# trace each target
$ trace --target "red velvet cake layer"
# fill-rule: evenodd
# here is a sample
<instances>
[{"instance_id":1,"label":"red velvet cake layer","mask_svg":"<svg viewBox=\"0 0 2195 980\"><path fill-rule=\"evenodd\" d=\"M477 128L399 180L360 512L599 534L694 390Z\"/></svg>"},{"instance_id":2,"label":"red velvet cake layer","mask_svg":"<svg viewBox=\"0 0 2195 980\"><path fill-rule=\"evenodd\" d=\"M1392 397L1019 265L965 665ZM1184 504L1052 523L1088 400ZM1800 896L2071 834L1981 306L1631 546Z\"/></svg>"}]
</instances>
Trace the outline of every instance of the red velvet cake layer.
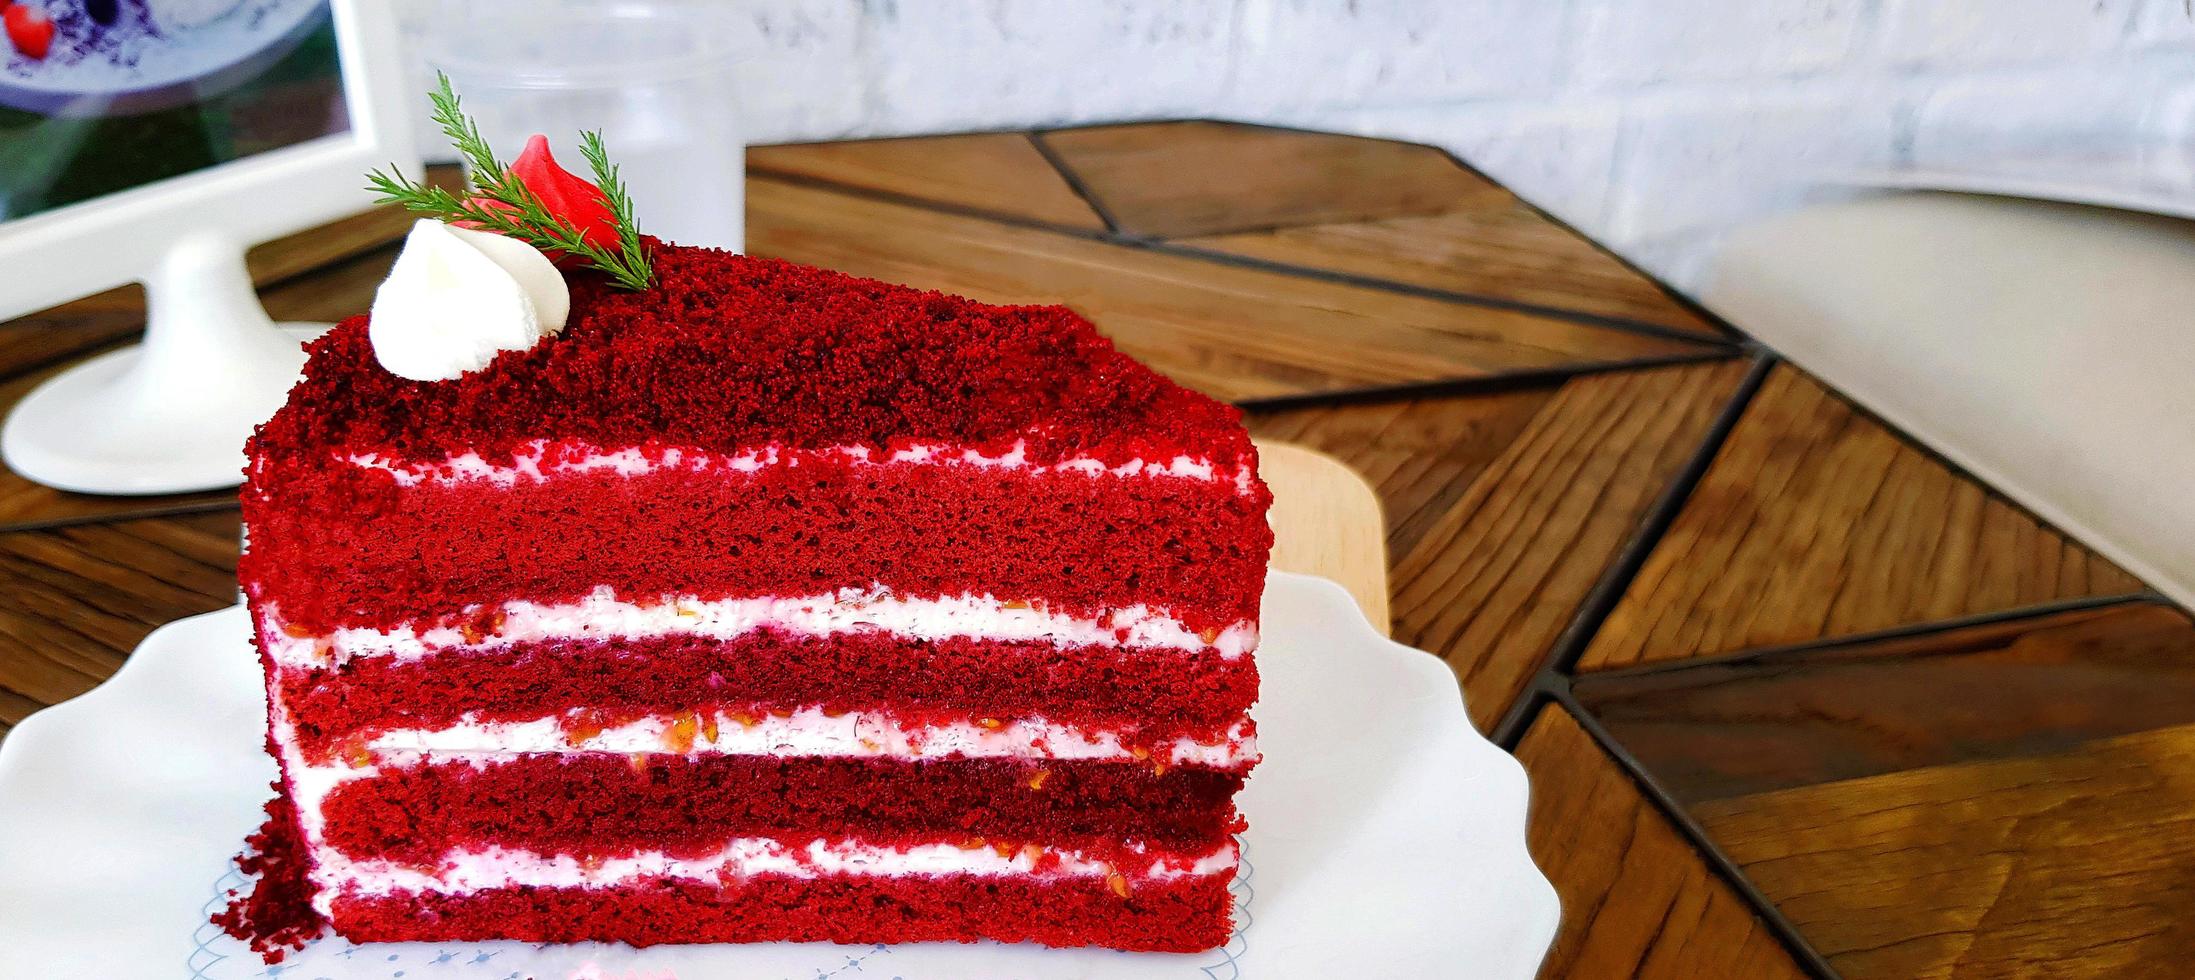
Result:
<instances>
[{"instance_id":1,"label":"red velvet cake layer","mask_svg":"<svg viewBox=\"0 0 2195 980\"><path fill-rule=\"evenodd\" d=\"M1251 457L1237 410L1181 388L1120 352L1085 320L1062 307L1003 307L778 261L704 249L657 244L652 250L659 284L643 292L617 290L595 276L573 276L569 323L560 334L527 350L504 352L484 369L447 382L414 382L395 376L376 363L363 316L353 317L311 344L302 380L248 447L252 458L294 462L340 452L418 459L476 450L492 463L529 440L575 438L610 447L654 443L727 451L772 443L811 448L887 444L902 437L1000 448L1024 438L1033 463L1087 455L1110 462L1192 455L1227 467ZM296 501L307 495L267 482L254 488Z\"/></svg>"},{"instance_id":2,"label":"red velvet cake layer","mask_svg":"<svg viewBox=\"0 0 2195 980\"><path fill-rule=\"evenodd\" d=\"M668 943L815 941L862 944L987 939L1061 946L1099 945L1128 950L1190 952L1223 946L1231 932L1230 874L1135 882L1122 896L1119 882L1092 877L1043 879L970 876L904 877L836 876L808 879L761 875L723 888L678 880L656 880L614 889L508 888L458 895L396 893L388 896L340 895L333 904L332 926L350 941L472 941L506 938L529 942L623 941L638 946Z\"/></svg>"},{"instance_id":3,"label":"red velvet cake layer","mask_svg":"<svg viewBox=\"0 0 2195 980\"><path fill-rule=\"evenodd\" d=\"M773 261L652 242L658 285L629 293L576 274L564 331L449 381L409 382L380 367L361 316L310 344L302 381L249 444L240 583L260 610L272 740L309 847L282 848L265 906L224 924L280 941L303 937L314 909L275 909L307 898L353 941L1019 941L1169 951L1209 950L1229 938L1232 870L1226 839L1244 826L1232 803L1255 748L1228 737L1255 699L1254 632L1271 538L1254 449L1235 409L1181 388L1123 354L1081 318L1060 307L1000 307ZM671 598L790 601L665 607Z\"/></svg>"},{"instance_id":4,"label":"red velvet cake layer","mask_svg":"<svg viewBox=\"0 0 2195 980\"><path fill-rule=\"evenodd\" d=\"M677 855L716 851L728 837L850 836L887 847L979 839L1002 848L1033 842L1101 855L1127 841L1191 855L1208 854L1241 826L1231 802L1244 776L1125 762L1028 762L1017 760L905 761L737 756L662 757L636 768L622 755L583 754L567 756L526 756L478 767L463 763L392 768L340 785L321 805L326 843L349 856L430 864L452 849L475 850L491 845L541 852L613 857L650 849Z\"/></svg>"},{"instance_id":5,"label":"red velvet cake layer","mask_svg":"<svg viewBox=\"0 0 2195 980\"><path fill-rule=\"evenodd\" d=\"M1254 659L1170 650L1140 650L965 639L913 640L886 634L789 635L765 628L727 642L692 636L666 636L624 641L551 641L490 650L454 650L407 662L391 657L358 658L326 669L277 668L274 680L308 757L324 758L347 742L390 729L441 729L470 714L477 722L524 721L568 715L577 704L598 728L642 717L695 713L755 717L814 706L833 713L873 711L882 705L905 724L1035 716L1088 729L1128 732L1151 745L1182 738L1215 742L1249 709L1258 691Z\"/></svg>"},{"instance_id":6,"label":"red velvet cake layer","mask_svg":"<svg viewBox=\"0 0 2195 980\"><path fill-rule=\"evenodd\" d=\"M1143 603L1163 608L1194 632L1255 619L1271 537L1262 494L1243 495L1233 485L1164 476L1093 477L1077 473L1028 474L1000 468L904 464L868 465L842 459L742 473L671 469L630 477L595 471L503 488L487 483L398 485L387 472L339 464L273 470L256 478L283 487L280 501L244 497L252 544L239 569L251 596L277 599L285 622L321 635L343 625L381 628L517 598L542 603L572 602L607 584L623 598L698 593L714 597L805 596L879 584L896 594L924 597L988 594L1086 615Z\"/></svg>"}]
</instances>

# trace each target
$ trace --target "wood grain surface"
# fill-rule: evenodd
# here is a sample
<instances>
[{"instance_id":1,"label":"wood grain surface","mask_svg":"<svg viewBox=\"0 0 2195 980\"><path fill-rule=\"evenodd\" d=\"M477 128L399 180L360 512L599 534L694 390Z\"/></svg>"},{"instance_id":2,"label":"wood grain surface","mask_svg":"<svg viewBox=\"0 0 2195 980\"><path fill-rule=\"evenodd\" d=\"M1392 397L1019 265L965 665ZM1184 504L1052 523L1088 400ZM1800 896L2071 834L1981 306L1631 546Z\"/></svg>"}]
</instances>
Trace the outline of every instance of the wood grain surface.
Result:
<instances>
[{"instance_id":1,"label":"wood grain surface","mask_svg":"<svg viewBox=\"0 0 2195 980\"><path fill-rule=\"evenodd\" d=\"M1843 975L1855 980L1972 977L2187 977L2195 937L2195 759L2195 727L2180 726L2092 742L2059 754L1922 769L1705 803L1693 810L1717 843Z\"/></svg>"},{"instance_id":2,"label":"wood grain surface","mask_svg":"<svg viewBox=\"0 0 2195 980\"><path fill-rule=\"evenodd\" d=\"M750 173L812 180L1085 231L1104 232L1106 225L1024 133L982 133L977 134L753 147L746 157Z\"/></svg>"},{"instance_id":3,"label":"wood grain surface","mask_svg":"<svg viewBox=\"0 0 2195 980\"><path fill-rule=\"evenodd\" d=\"M1387 519L1386 549L1391 561L1413 552L1429 530L1447 516L1481 473L1497 459L1556 394L1560 384L1542 384L1500 391L1462 395L1375 400L1281 408L1255 408L1247 412L1245 422L1256 436L1304 444L1341 459L1374 484Z\"/></svg>"},{"instance_id":4,"label":"wood grain surface","mask_svg":"<svg viewBox=\"0 0 2195 980\"><path fill-rule=\"evenodd\" d=\"M1539 716L1516 751L1533 780L1529 840L1532 855L1557 888L1563 910L1562 925L1540 975L1547 978L1631 977L1646 980L1767 980L1805 976L1787 952L1729 886L1714 876L1670 825L1568 714L1552 706Z\"/></svg>"},{"instance_id":5,"label":"wood grain surface","mask_svg":"<svg viewBox=\"0 0 2195 980\"><path fill-rule=\"evenodd\" d=\"M748 242L753 252L1000 303L1064 303L1092 320L1126 350L1186 384L1227 400L1289 397L1618 361L1698 356L1712 348L1528 314L1466 305L1170 255L759 177L748 182Z\"/></svg>"},{"instance_id":6,"label":"wood grain surface","mask_svg":"<svg viewBox=\"0 0 2195 980\"><path fill-rule=\"evenodd\" d=\"M1396 563L1394 582L1400 639L1443 654L1470 690L1499 692L1472 705L1474 718L1488 730L1527 684L1623 547L1633 539L1649 509L1696 450L1745 374L1745 363L1735 360L1699 366L1574 378L1415 549Z\"/></svg>"},{"instance_id":7,"label":"wood grain surface","mask_svg":"<svg viewBox=\"0 0 2195 980\"><path fill-rule=\"evenodd\" d=\"M1332 452L1374 479L1389 510L1396 639L1440 655L1462 677L1473 720L1489 731L1524 690L1607 567L1732 397L1746 369L1742 360L1582 377L1545 389L1382 404L1332 406L1252 414L1252 430Z\"/></svg>"},{"instance_id":8,"label":"wood grain surface","mask_svg":"<svg viewBox=\"0 0 2195 980\"><path fill-rule=\"evenodd\" d=\"M1508 191L1461 167L1436 148L1357 137L1203 121L1176 121L1047 131L1038 137L1083 184L1125 235L1170 238L1298 225L1357 221L1442 212L1470 195L1506 196Z\"/></svg>"},{"instance_id":9,"label":"wood grain surface","mask_svg":"<svg viewBox=\"0 0 2195 980\"><path fill-rule=\"evenodd\" d=\"M149 631L169 621L231 605L235 600L239 521L235 510L214 513L89 524L0 535L0 582L6 583L6 600L0 603L0 734L31 710L84 693L111 674Z\"/></svg>"},{"instance_id":10,"label":"wood grain surface","mask_svg":"<svg viewBox=\"0 0 2195 980\"><path fill-rule=\"evenodd\" d=\"M2112 564L1924 452L1796 370L1783 365L1768 378L1692 496L1580 661L1585 671L1823 639L2017 608L2071 598L2136 593L2142 585Z\"/></svg>"},{"instance_id":11,"label":"wood grain surface","mask_svg":"<svg viewBox=\"0 0 2195 980\"><path fill-rule=\"evenodd\" d=\"M143 329L144 315L142 288L132 286L112 290L0 324L0 375L11 377L92 351L137 334Z\"/></svg>"},{"instance_id":12,"label":"wood grain surface","mask_svg":"<svg viewBox=\"0 0 2195 980\"><path fill-rule=\"evenodd\" d=\"M1180 239L1182 246L1304 268L1331 270L1420 288L1589 315L1714 339L1725 337L1720 328L1584 238L1548 220L1512 195L1470 195L1442 214L1311 225Z\"/></svg>"},{"instance_id":13,"label":"wood grain surface","mask_svg":"<svg viewBox=\"0 0 2195 980\"><path fill-rule=\"evenodd\" d=\"M402 238L418 217L394 206L380 206L338 220L320 228L275 239L250 249L246 261L256 284L263 288L279 284L309 272L316 273L366 253L383 250ZM462 183L462 174L454 165L430 168L423 179L432 186L456 187Z\"/></svg>"},{"instance_id":14,"label":"wood grain surface","mask_svg":"<svg viewBox=\"0 0 2195 980\"><path fill-rule=\"evenodd\" d=\"M1572 687L1577 698L1680 800L1702 801L1935 765L2056 752L2093 739L2195 722L2195 624L2178 609L2154 601L2136 601L1884 639L1637 673L1584 675Z\"/></svg>"}]
</instances>

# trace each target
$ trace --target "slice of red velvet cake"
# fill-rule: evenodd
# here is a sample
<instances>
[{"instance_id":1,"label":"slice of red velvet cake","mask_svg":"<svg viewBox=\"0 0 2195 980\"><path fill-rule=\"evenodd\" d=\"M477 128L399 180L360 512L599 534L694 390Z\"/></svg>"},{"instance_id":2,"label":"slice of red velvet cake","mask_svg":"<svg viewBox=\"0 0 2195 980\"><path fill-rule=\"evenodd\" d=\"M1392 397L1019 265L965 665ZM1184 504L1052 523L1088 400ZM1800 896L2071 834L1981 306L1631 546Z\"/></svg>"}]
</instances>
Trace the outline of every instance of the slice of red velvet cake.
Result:
<instances>
[{"instance_id":1,"label":"slice of red velvet cake","mask_svg":"<svg viewBox=\"0 0 2195 980\"><path fill-rule=\"evenodd\" d=\"M588 272L571 272L568 326L450 380L406 381L378 363L367 317L352 318L312 345L304 379L250 444L241 581L255 618L269 693L269 737L303 854L312 909L348 939L680 942L998 940L1190 952L1226 942L1240 818L1232 802L1252 764L1258 608L1271 536L1253 449L1233 409L1181 388L1127 357L1065 308L993 306L764 259L652 243L653 285L625 291Z\"/></svg>"}]
</instances>

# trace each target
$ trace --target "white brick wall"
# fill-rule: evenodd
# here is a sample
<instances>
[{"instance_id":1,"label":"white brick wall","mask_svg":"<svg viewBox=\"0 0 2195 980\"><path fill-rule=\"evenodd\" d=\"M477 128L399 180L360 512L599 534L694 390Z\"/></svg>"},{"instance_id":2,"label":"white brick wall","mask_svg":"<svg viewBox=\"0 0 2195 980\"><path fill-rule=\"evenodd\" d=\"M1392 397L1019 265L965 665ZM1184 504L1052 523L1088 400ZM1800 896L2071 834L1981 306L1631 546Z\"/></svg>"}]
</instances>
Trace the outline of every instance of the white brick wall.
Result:
<instances>
[{"instance_id":1,"label":"white brick wall","mask_svg":"<svg viewBox=\"0 0 2195 980\"><path fill-rule=\"evenodd\" d=\"M1818 175L1887 168L1893 153L1893 116L1888 92L1841 91L1800 95L1779 91L1763 96L1694 98L1672 105L1642 106L1626 113L1617 182L1620 193L1600 224L1615 241L1630 242L1703 234L1778 207L1818 197Z\"/></svg>"},{"instance_id":2,"label":"white brick wall","mask_svg":"<svg viewBox=\"0 0 2195 980\"><path fill-rule=\"evenodd\" d=\"M1667 82L1775 78L1821 73L1845 64L1852 55L1865 6L1862 0L1762 0L1753 3L1728 0L1614 0L1579 4L1583 44L1575 74L1585 86L1602 89L1621 89Z\"/></svg>"},{"instance_id":3,"label":"white brick wall","mask_svg":"<svg viewBox=\"0 0 2195 980\"><path fill-rule=\"evenodd\" d=\"M1442 145L1681 286L1694 282L1714 241L1735 222L1844 191L1825 176L1914 165L2017 174L2069 160L2085 178L2195 196L2195 31L2186 0L738 0L692 0L721 14L723 35L742 58L733 94L754 142L1191 115L1231 117L1391 136ZM413 39L432 32L435 6L482 0L402 0ZM535 0L532 10L600 0Z\"/></svg>"},{"instance_id":4,"label":"white brick wall","mask_svg":"<svg viewBox=\"0 0 2195 980\"><path fill-rule=\"evenodd\" d=\"M1311 107L1351 107L1364 104L1372 92L1380 104L1450 103L1462 100L1546 96L1556 91L1565 68L1569 18L1565 4L1546 0L1480 0L1476 2L1360 2L1356 0L1243 0L1238 21L1230 109L1255 113ZM1499 31L1483 29L1490 24L1502 25Z\"/></svg>"},{"instance_id":5,"label":"white brick wall","mask_svg":"<svg viewBox=\"0 0 2195 980\"><path fill-rule=\"evenodd\" d=\"M1946 2L1942 0L1891 0L1882 15L1883 54L1892 61L1927 68L1944 69L2076 58L2110 52L2126 40L2137 0L1988 0L1984 2Z\"/></svg>"},{"instance_id":6,"label":"white brick wall","mask_svg":"<svg viewBox=\"0 0 2195 980\"><path fill-rule=\"evenodd\" d=\"M2195 44L2195 17L2191 17L2189 0L2145 0L2132 23L2130 38L2131 46L2177 46L2184 54L2188 45Z\"/></svg>"},{"instance_id":7,"label":"white brick wall","mask_svg":"<svg viewBox=\"0 0 2195 980\"><path fill-rule=\"evenodd\" d=\"M1916 167L2017 173L2023 161L2042 159L2094 160L2102 164L2138 169L2173 137L2188 133L2183 119L2177 125L2170 120L2169 103L2195 87L2195 59L2182 66L2155 65L2133 58L2128 63L2105 66L2083 64L2004 77L1985 76L1948 79L1918 99L1909 159ZM2152 168L2161 179L2171 166L2159 163Z\"/></svg>"},{"instance_id":8,"label":"white brick wall","mask_svg":"<svg viewBox=\"0 0 2195 980\"><path fill-rule=\"evenodd\" d=\"M997 0L956 2L882 0L864 5L869 31L861 66L871 85L869 128L880 131L917 132L979 128L1062 119L1097 119L1197 114L1217 104L1226 91L1236 4L1230 0L1074 0Z\"/></svg>"},{"instance_id":9,"label":"white brick wall","mask_svg":"<svg viewBox=\"0 0 2195 980\"><path fill-rule=\"evenodd\" d=\"M730 46L743 55L733 73L737 90L728 95L748 118L766 121L778 132L820 135L854 131L869 117L864 79L844 68L860 56L865 23L860 7L848 3L813 3L807 0L741 0L727 8L737 13L724 20Z\"/></svg>"}]
</instances>

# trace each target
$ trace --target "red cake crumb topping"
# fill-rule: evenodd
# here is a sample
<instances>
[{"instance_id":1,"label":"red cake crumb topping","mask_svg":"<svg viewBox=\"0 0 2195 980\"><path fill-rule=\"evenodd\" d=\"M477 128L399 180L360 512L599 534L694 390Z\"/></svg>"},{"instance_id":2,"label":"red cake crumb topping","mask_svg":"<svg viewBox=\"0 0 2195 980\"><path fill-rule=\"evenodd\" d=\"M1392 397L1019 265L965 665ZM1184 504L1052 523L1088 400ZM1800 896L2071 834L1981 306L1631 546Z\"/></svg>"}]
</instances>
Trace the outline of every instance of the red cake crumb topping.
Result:
<instances>
[{"instance_id":1,"label":"red cake crumb topping","mask_svg":"<svg viewBox=\"0 0 2195 980\"><path fill-rule=\"evenodd\" d=\"M351 318L309 346L310 359L287 404L253 439L255 457L374 452L401 458L431 458L471 450L496 463L529 440L575 438L610 447L658 443L727 451L770 443L807 448L933 440L1004 448L1026 434L1033 463L1086 455L1112 462L1188 454L1231 466L1251 451L1235 409L1180 387L1124 355L1080 316L1058 306L997 306L779 261L650 241L660 284L641 293L613 289L598 275L573 274L571 319L563 333L524 351L505 352L483 370L451 381L414 382L390 374L375 362L364 315Z\"/></svg>"},{"instance_id":2,"label":"red cake crumb topping","mask_svg":"<svg viewBox=\"0 0 2195 980\"><path fill-rule=\"evenodd\" d=\"M236 859L239 871L258 880L250 894L231 893L231 902L210 920L231 936L246 942L270 964L281 962L287 953L322 935L324 922L310 904L313 889L307 877L310 869L309 855L299 833L295 807L278 782L272 785L277 795L265 805L267 819L262 829L246 838L246 851Z\"/></svg>"}]
</instances>

